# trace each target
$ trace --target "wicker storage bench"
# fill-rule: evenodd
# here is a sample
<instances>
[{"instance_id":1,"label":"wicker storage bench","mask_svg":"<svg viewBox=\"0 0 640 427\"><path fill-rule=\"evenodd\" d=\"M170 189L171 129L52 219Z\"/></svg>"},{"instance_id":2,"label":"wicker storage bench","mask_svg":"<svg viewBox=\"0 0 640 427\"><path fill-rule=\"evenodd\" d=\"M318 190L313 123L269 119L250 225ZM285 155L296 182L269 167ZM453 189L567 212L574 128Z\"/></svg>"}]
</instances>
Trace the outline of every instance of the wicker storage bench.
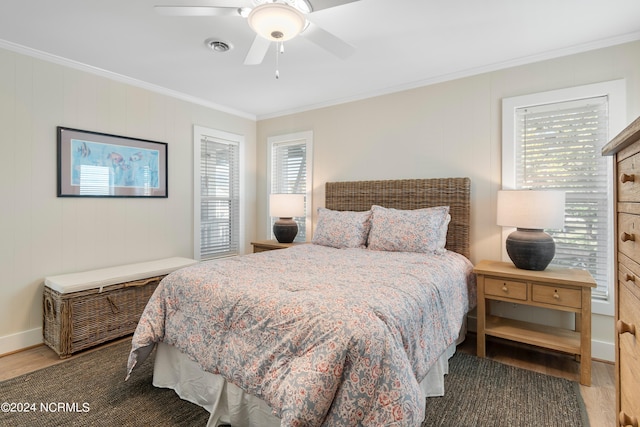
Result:
<instances>
[{"instance_id":1,"label":"wicker storage bench","mask_svg":"<svg viewBox=\"0 0 640 427\"><path fill-rule=\"evenodd\" d=\"M54 350L61 358L65 358L78 351L133 333L148 300L161 280L170 272L197 263L192 259L176 257L148 262L49 277L45 278L43 297L43 342Z\"/></svg>"}]
</instances>

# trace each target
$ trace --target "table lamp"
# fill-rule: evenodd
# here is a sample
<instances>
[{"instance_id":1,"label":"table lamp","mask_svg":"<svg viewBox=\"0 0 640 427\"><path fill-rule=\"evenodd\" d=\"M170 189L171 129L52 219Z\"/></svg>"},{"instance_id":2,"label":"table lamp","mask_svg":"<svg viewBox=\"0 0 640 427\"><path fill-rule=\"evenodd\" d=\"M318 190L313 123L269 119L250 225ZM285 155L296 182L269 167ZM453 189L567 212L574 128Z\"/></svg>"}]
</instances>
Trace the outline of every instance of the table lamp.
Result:
<instances>
[{"instance_id":1,"label":"table lamp","mask_svg":"<svg viewBox=\"0 0 640 427\"><path fill-rule=\"evenodd\" d=\"M292 219L295 217L301 217L305 215L305 195L301 194L270 194L270 217L278 217L273 226L273 232L279 243L292 243L298 232L298 224Z\"/></svg>"},{"instance_id":2,"label":"table lamp","mask_svg":"<svg viewBox=\"0 0 640 427\"><path fill-rule=\"evenodd\" d=\"M497 205L497 225L517 228L517 230L511 233L506 240L506 249L509 256L516 267L522 269L540 271L545 270L555 255L555 241L542 229L560 229L564 226L565 204L565 195L564 191L546 190L503 190L498 192Z\"/></svg>"}]
</instances>

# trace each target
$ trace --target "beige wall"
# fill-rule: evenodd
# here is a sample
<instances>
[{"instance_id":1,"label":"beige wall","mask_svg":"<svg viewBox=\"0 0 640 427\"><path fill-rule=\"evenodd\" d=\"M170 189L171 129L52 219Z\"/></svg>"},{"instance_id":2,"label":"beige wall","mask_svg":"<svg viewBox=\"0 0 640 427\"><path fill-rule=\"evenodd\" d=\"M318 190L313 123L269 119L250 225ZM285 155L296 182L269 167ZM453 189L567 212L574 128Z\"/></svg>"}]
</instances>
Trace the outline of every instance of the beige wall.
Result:
<instances>
[{"instance_id":1,"label":"beige wall","mask_svg":"<svg viewBox=\"0 0 640 427\"><path fill-rule=\"evenodd\" d=\"M41 307L43 278L47 276L176 256L193 257L193 169L192 128L194 124L245 135L246 147L246 207L247 241L255 234L255 120L242 118L85 72L9 51L0 50L0 354L41 342ZM169 197L165 199L101 199L56 197L56 125L159 141L168 143L168 181Z\"/></svg>"},{"instance_id":2,"label":"beige wall","mask_svg":"<svg viewBox=\"0 0 640 427\"><path fill-rule=\"evenodd\" d=\"M328 181L461 176L469 176L472 182L472 230L471 239L472 261L501 258L501 229L495 223L496 193L501 187L501 98L623 78L627 81L627 123L640 114L640 41L618 46L512 68L350 103L259 121L257 126L258 220L257 227L258 237L266 237L268 233L266 222L262 220L266 214L266 141L269 136L307 130L314 131L313 161L313 209L324 205L324 183ZM613 319L608 316L593 315L594 357L613 358Z\"/></svg>"},{"instance_id":3,"label":"beige wall","mask_svg":"<svg viewBox=\"0 0 640 427\"><path fill-rule=\"evenodd\" d=\"M0 354L40 342L42 280L47 276L173 256L193 256L192 126L196 124L246 136L245 241L268 236L266 216L266 141L269 136L308 130L314 131L314 209L323 205L324 182L336 180L466 176L472 178L472 259L499 258L501 253L500 229L495 225L495 197L500 185L501 98L620 78L626 78L629 122L640 114L640 41L615 47L504 70L359 101L258 122L108 79L97 75L0 49L0 266ZM56 197L56 148L55 129L58 125L165 142L169 144L169 199L80 199ZM594 342L612 351L612 318L594 315Z\"/></svg>"}]
</instances>

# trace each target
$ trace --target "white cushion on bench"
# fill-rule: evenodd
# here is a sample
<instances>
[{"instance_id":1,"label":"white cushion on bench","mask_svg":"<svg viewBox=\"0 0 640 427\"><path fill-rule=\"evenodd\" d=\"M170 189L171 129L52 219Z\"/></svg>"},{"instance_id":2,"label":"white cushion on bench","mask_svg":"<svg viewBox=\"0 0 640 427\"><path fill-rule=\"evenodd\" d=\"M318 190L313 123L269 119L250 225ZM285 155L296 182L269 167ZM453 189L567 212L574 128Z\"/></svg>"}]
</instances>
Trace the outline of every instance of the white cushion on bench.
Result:
<instances>
[{"instance_id":1,"label":"white cushion on bench","mask_svg":"<svg viewBox=\"0 0 640 427\"><path fill-rule=\"evenodd\" d=\"M197 263L197 261L188 258L175 257L146 262L126 265L75 273L46 277L44 284L51 289L63 294L98 288L102 293L102 288L106 286L138 280L168 274L178 269Z\"/></svg>"}]
</instances>

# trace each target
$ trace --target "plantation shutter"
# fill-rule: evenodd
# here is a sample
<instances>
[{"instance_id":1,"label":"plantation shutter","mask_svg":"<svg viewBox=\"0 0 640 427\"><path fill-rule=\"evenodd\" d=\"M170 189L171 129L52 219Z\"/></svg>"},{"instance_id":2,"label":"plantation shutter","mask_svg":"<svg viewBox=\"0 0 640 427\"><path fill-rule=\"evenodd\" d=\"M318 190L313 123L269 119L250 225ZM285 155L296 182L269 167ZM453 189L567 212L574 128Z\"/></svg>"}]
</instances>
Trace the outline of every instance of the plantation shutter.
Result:
<instances>
[{"instance_id":1,"label":"plantation shutter","mask_svg":"<svg viewBox=\"0 0 640 427\"><path fill-rule=\"evenodd\" d=\"M606 96L591 98L516 109L516 188L551 189L566 191L565 225L563 230L546 230L556 241L556 254L551 265L588 269L597 283L597 287L591 294L596 299L607 299L608 265L612 265L609 258L611 253L610 242L608 235L609 212L608 201L608 171L606 158L601 155L601 150L608 140L608 100Z\"/></svg>"},{"instance_id":2,"label":"plantation shutter","mask_svg":"<svg viewBox=\"0 0 640 427\"><path fill-rule=\"evenodd\" d=\"M239 254L239 144L212 137L206 137L201 140L201 155L200 159L201 179L201 216L200 233L201 259L208 259Z\"/></svg>"},{"instance_id":3,"label":"plantation shutter","mask_svg":"<svg viewBox=\"0 0 640 427\"><path fill-rule=\"evenodd\" d=\"M272 173L271 182L271 194L306 194L307 188L307 172L306 168L307 162L307 142L303 140L301 141L290 141L277 143L273 143L271 157L272 162L271 169ZM294 241L306 242L306 217L295 217L299 231ZM272 223L278 218L272 218Z\"/></svg>"}]
</instances>

